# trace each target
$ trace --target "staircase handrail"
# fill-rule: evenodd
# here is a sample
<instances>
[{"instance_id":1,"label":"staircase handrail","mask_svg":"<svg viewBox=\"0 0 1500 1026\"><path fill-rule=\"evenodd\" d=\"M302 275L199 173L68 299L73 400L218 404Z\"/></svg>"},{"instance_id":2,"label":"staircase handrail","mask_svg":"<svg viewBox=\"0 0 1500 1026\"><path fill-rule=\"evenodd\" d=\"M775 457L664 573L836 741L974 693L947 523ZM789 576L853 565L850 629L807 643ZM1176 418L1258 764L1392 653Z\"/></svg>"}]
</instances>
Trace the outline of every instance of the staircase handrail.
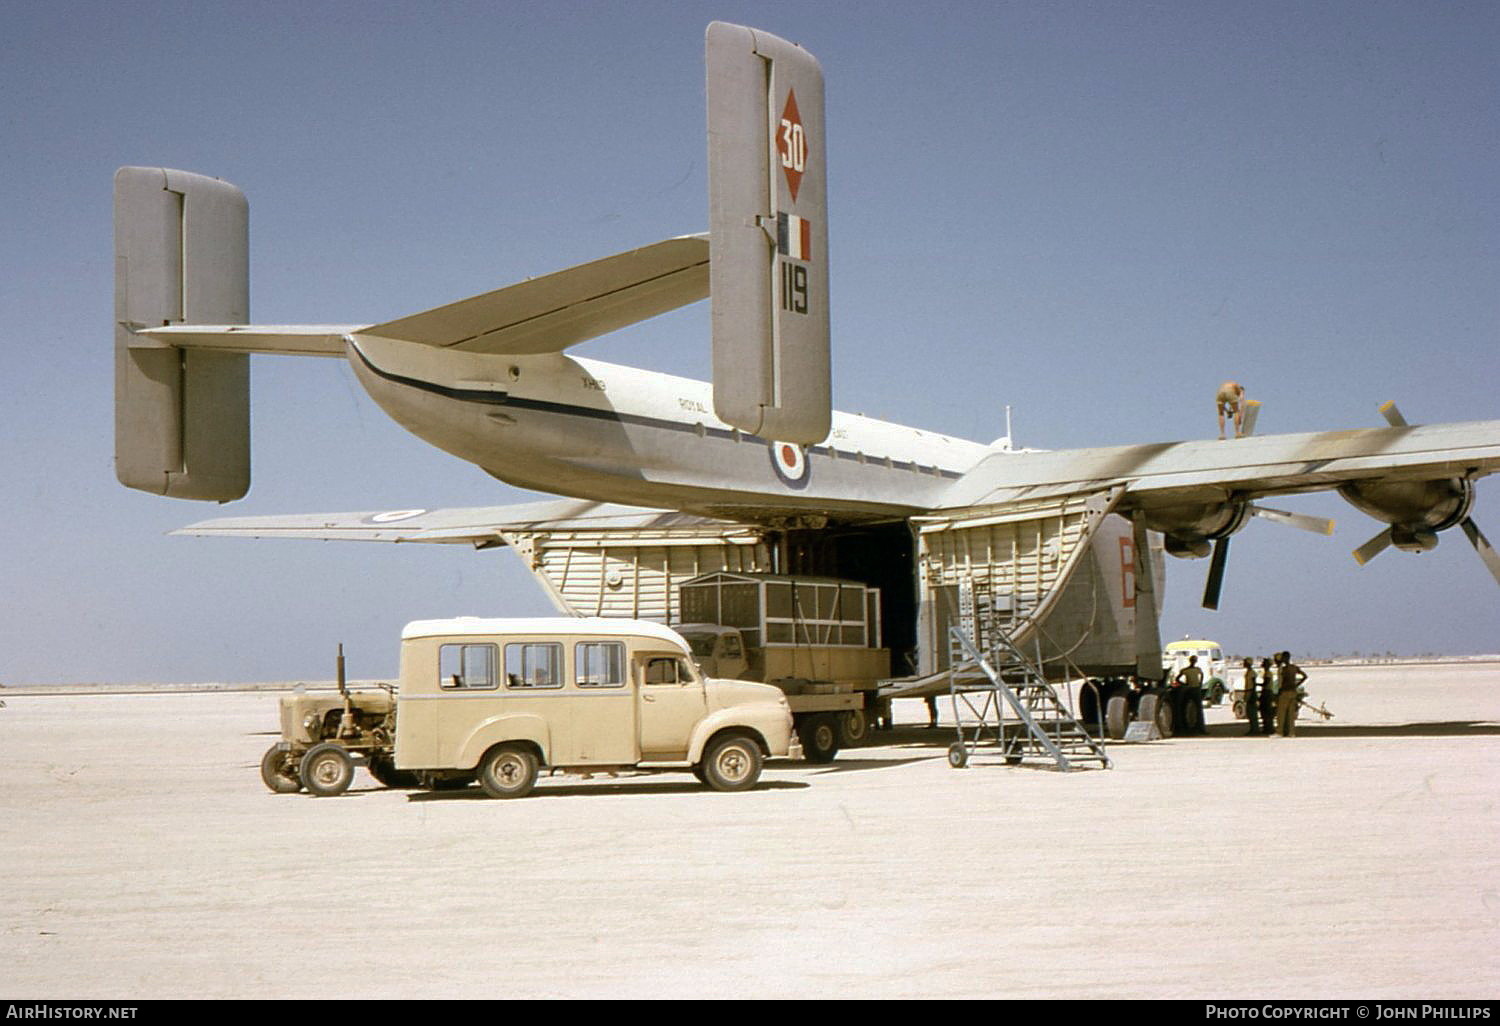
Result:
<instances>
[{"instance_id":1,"label":"staircase handrail","mask_svg":"<svg viewBox=\"0 0 1500 1026\"><path fill-rule=\"evenodd\" d=\"M950 639L958 642L972 661L982 670L1004 697L1007 703L1026 727L1029 733L1058 764L1059 768L1066 770L1071 768L1065 755L1031 716L1029 711L1002 680L991 665L962 628L954 626L950 629ZM1010 650L1020 657L1019 661L1030 669L1029 661L1005 637L1005 641ZM995 632L1004 637L1003 632Z\"/></svg>"}]
</instances>

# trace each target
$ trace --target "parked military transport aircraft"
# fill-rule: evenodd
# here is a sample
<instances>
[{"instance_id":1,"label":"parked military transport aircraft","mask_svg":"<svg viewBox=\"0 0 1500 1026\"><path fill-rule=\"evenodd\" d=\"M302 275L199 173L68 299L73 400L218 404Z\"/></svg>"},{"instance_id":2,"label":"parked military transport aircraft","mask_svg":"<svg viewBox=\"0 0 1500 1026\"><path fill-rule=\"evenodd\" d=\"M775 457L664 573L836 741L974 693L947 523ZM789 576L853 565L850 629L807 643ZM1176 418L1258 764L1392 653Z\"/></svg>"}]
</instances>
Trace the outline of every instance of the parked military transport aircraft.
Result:
<instances>
[{"instance_id":1,"label":"parked military transport aircraft","mask_svg":"<svg viewBox=\"0 0 1500 1026\"><path fill-rule=\"evenodd\" d=\"M1176 557L1212 556L1204 605L1217 606L1230 539L1253 515L1325 532L1328 522L1253 506L1261 497L1331 489L1387 526L1355 553L1362 563L1387 547L1431 549L1440 532L1459 525L1499 581L1500 559L1470 518L1475 480L1500 468L1500 421L1411 426L1388 404L1387 427L1049 452L1013 449L1007 438L989 446L829 409L827 229L821 68L807 51L760 31L715 22L708 30L710 233L656 243L383 324L251 327L248 314L247 202L234 185L173 169L122 168L115 177L117 477L128 486L174 497L230 501L249 489L248 354L277 353L344 358L375 402L413 434L511 484L571 498L522 506L217 519L184 529L191 534L512 545L565 612L676 619L674 590L682 580L714 570L770 570L856 579L881 590L881 622L900 673L933 675L945 666L945 627L959 618L978 637L995 628L1092 673L1159 673L1160 546ZM706 297L712 300L712 384L567 355L569 346Z\"/></svg>"}]
</instances>

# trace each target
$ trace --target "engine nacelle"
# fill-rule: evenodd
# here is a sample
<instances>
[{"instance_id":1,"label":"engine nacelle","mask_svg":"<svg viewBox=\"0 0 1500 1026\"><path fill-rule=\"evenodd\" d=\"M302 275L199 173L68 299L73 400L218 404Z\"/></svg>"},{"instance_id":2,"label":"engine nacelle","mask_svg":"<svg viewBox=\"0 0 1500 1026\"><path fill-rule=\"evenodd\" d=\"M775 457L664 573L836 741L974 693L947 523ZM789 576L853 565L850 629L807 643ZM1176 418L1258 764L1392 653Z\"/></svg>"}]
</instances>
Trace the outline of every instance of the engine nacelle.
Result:
<instances>
[{"instance_id":1,"label":"engine nacelle","mask_svg":"<svg viewBox=\"0 0 1500 1026\"><path fill-rule=\"evenodd\" d=\"M1147 528L1163 533L1165 551L1178 558L1201 558L1209 555L1212 549L1211 542L1229 536L1243 528L1252 515L1249 501L1240 500L1215 503L1191 504L1150 510L1145 516Z\"/></svg>"},{"instance_id":2,"label":"engine nacelle","mask_svg":"<svg viewBox=\"0 0 1500 1026\"><path fill-rule=\"evenodd\" d=\"M1391 541L1397 548L1415 552L1428 551L1437 545L1436 534L1460 523L1468 516L1474 500L1474 489L1471 481L1459 477L1430 480L1376 480L1357 482L1341 486L1337 491L1352 505L1374 518L1392 526Z\"/></svg>"}]
</instances>

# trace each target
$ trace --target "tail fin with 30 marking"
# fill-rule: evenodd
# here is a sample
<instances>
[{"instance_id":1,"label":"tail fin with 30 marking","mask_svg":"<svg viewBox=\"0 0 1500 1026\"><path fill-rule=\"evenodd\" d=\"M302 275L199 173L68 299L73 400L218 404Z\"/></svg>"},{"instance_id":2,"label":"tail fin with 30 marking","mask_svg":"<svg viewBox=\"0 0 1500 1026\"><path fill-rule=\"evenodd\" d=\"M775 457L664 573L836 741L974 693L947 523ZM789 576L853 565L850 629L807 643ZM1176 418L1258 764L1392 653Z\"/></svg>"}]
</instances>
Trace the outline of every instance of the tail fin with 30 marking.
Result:
<instances>
[{"instance_id":1,"label":"tail fin with 30 marking","mask_svg":"<svg viewBox=\"0 0 1500 1026\"><path fill-rule=\"evenodd\" d=\"M822 71L816 59L804 49L760 30L716 22L706 30L714 404L719 418L752 434L812 445L827 437L831 421L825 137Z\"/></svg>"}]
</instances>

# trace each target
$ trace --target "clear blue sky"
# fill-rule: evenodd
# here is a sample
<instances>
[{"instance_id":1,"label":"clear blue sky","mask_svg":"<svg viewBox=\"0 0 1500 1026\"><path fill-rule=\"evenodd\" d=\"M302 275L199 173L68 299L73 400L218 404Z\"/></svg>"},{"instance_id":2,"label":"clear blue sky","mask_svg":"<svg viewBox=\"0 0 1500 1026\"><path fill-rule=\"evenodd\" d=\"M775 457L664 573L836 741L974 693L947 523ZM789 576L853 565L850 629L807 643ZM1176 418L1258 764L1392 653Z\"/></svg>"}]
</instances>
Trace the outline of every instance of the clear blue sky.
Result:
<instances>
[{"instance_id":1,"label":"clear blue sky","mask_svg":"<svg viewBox=\"0 0 1500 1026\"><path fill-rule=\"evenodd\" d=\"M546 600L509 552L440 547L166 538L169 529L212 515L502 504L531 498L414 439L385 418L336 360L253 359L254 484L247 500L222 508L149 496L119 487L112 472L112 172L121 164L165 165L223 177L243 187L251 202L252 319L265 323L380 321L706 225L702 31L713 18L756 25L803 44L820 58L827 78L836 405L985 442L1002 433L1008 403L1022 444L1051 448L1203 437L1215 432L1212 389L1232 376L1263 402L1262 432L1380 425L1377 404L1394 397L1413 422L1496 419L1500 271L1500 6L1491 2L839 3L10 3L0 10L0 357L7 400L0 408L0 682L328 678L341 639L356 677L392 674L400 625L419 616L543 613ZM1381 527L1332 496L1288 498L1278 505L1338 518L1333 540L1254 522L1235 538L1222 611L1197 609L1206 563L1170 560L1165 637L1207 633L1235 650L1473 652L1500 650L1500 591L1457 530L1423 557L1390 551L1360 570L1349 552ZM707 308L703 303L582 348L595 357L707 378ZM1476 519L1500 540L1500 483L1482 481Z\"/></svg>"}]
</instances>

